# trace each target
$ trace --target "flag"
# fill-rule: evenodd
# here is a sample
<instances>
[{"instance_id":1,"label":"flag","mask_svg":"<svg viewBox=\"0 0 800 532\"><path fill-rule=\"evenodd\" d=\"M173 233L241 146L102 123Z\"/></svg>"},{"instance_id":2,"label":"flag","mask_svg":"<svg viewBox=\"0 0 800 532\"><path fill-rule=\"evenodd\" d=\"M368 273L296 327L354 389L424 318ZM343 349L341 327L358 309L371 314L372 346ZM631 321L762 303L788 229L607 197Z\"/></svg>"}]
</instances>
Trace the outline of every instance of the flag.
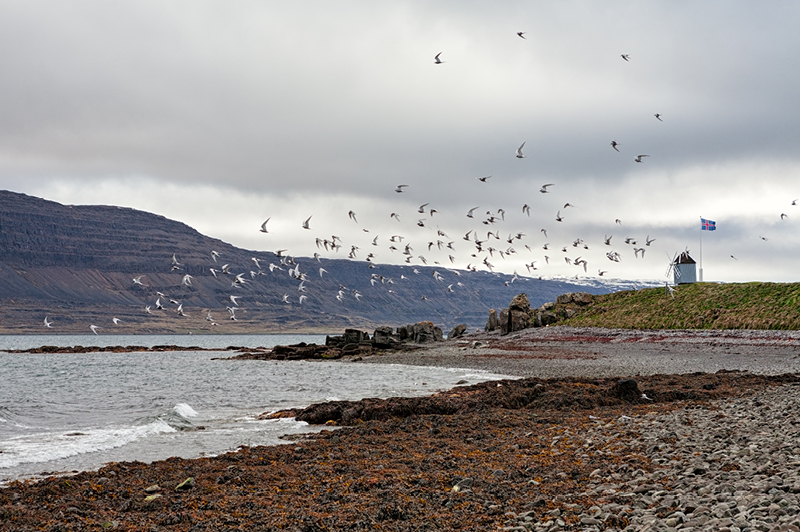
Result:
<instances>
[{"instance_id":1,"label":"flag","mask_svg":"<svg viewBox=\"0 0 800 532\"><path fill-rule=\"evenodd\" d=\"M713 231L716 230L715 221L708 220L703 218L701 218L701 230Z\"/></svg>"}]
</instances>

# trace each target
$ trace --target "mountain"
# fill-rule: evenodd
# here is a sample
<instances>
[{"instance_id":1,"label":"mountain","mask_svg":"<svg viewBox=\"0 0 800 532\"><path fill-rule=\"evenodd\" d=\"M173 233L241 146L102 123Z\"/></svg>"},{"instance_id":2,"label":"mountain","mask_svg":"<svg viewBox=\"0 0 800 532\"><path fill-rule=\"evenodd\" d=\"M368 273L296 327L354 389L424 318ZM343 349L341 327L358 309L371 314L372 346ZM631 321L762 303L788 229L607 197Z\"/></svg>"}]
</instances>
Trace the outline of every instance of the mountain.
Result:
<instances>
[{"instance_id":1,"label":"mountain","mask_svg":"<svg viewBox=\"0 0 800 532\"><path fill-rule=\"evenodd\" d=\"M100 327L100 333L175 333L198 332L233 333L302 332L339 332L345 327L371 329L379 325L395 326L425 320L432 321L446 331L461 322L470 328L483 327L490 308L504 308L516 293L527 292L533 306L552 300L559 294L577 290L599 293L654 285L650 283L596 281L582 286L565 281L518 278L499 273L458 271L440 267L386 265L354 260L304 257L282 258L274 253L241 249L202 234L180 222L146 212L114 206L70 206L5 190L0 192L0 333L87 333L91 323ZM238 296L234 322L225 307L234 307L229 296ZM233 284L235 275L243 273L244 284ZM49 330L42 326L46 316L54 325ZM155 310L155 301L160 298L165 310ZM191 275L190 285L181 284L186 274ZM300 291L299 273L307 278ZM185 316L177 314L178 303L182 304ZM205 319L209 310L216 325ZM222 273L222 265L227 264L230 274ZM141 275L142 286L132 282ZM180 264L173 269L173 255ZM301 305L299 295L308 296ZM215 263L212 250L219 254ZM122 322L113 325L114 316Z\"/></svg>"}]
</instances>

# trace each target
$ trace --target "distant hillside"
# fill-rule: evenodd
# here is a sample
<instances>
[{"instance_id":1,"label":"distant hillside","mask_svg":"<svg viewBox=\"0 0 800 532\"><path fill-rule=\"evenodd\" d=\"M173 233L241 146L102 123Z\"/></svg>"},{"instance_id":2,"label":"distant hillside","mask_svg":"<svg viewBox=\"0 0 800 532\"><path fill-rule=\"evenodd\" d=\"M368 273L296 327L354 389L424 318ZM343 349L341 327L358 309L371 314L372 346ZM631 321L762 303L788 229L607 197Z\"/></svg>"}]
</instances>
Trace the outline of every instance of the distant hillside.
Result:
<instances>
[{"instance_id":1,"label":"distant hillside","mask_svg":"<svg viewBox=\"0 0 800 532\"><path fill-rule=\"evenodd\" d=\"M294 265L273 253L245 250L203 235L183 223L134 209L104 206L68 206L17 193L0 190L0 333L75 333L88 332L89 324L99 325L102 333L183 333L187 332L252 333L291 331L339 331L346 326L369 328L380 325L395 326L429 319L446 330L461 322L472 328L483 327L490 308L504 308L516 293L526 292L534 306L553 300L560 293L581 290L597 293L634 287L636 283L608 284L594 282L578 286L568 282L522 278L511 283L512 276L487 272L459 272L442 267L375 265L356 260L294 257ZM233 306L229 296L237 295L236 321L230 320L226 307ZM51 330L41 326L46 315L54 323ZM243 273L244 284L232 285L233 277ZM185 274L192 275L190 286L180 284ZM154 309L160 291L164 310ZM177 315L178 303L182 304L185 316ZM215 324L204 319L209 309ZM222 274L222 265L227 264L230 274ZM302 287L297 272L307 277ZM173 254L180 264L172 270ZM144 286L132 282L139 275ZM220 253L215 263L210 252ZM123 321L113 326L112 316ZM298 297L307 296L302 305Z\"/></svg>"},{"instance_id":2,"label":"distant hillside","mask_svg":"<svg viewBox=\"0 0 800 532\"><path fill-rule=\"evenodd\" d=\"M664 287L612 293L595 297L591 305L581 311L580 315L562 323L569 325L620 328L663 329L770 329L793 330L800 329L800 283L760 283L726 284L700 283L681 285L674 291L674 298L669 295Z\"/></svg>"}]
</instances>

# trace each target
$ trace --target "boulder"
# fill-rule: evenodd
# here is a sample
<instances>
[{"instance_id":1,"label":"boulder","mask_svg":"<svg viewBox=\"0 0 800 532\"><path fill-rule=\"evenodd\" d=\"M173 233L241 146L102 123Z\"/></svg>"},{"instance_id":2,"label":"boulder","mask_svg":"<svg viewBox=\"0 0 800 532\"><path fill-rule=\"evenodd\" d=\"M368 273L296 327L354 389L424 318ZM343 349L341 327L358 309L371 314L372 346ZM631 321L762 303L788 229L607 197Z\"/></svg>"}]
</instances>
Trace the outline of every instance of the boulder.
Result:
<instances>
[{"instance_id":1,"label":"boulder","mask_svg":"<svg viewBox=\"0 0 800 532\"><path fill-rule=\"evenodd\" d=\"M505 308L500 311L498 319L498 323L501 335L507 334L511 331L509 327L509 309Z\"/></svg>"},{"instance_id":2,"label":"boulder","mask_svg":"<svg viewBox=\"0 0 800 532\"><path fill-rule=\"evenodd\" d=\"M457 338L464 335L467 329L466 324L459 324L452 329L448 335L448 339Z\"/></svg>"},{"instance_id":3,"label":"boulder","mask_svg":"<svg viewBox=\"0 0 800 532\"><path fill-rule=\"evenodd\" d=\"M531 316L530 312L514 309L509 309L508 327L511 332L522 330L532 326Z\"/></svg>"},{"instance_id":4,"label":"boulder","mask_svg":"<svg viewBox=\"0 0 800 532\"><path fill-rule=\"evenodd\" d=\"M368 333L359 330L353 329L346 329L342 337L345 344L355 343L357 344L363 341L369 341L369 337Z\"/></svg>"},{"instance_id":5,"label":"boulder","mask_svg":"<svg viewBox=\"0 0 800 532\"><path fill-rule=\"evenodd\" d=\"M401 342L409 341L413 335L413 325L409 325L398 327L396 332L398 337Z\"/></svg>"},{"instance_id":6,"label":"boulder","mask_svg":"<svg viewBox=\"0 0 800 532\"><path fill-rule=\"evenodd\" d=\"M329 347L336 347L340 348L350 344L359 344L366 341L369 341L369 334L365 332L353 329L345 329L344 334L340 336L327 336L325 345Z\"/></svg>"},{"instance_id":7,"label":"boulder","mask_svg":"<svg viewBox=\"0 0 800 532\"><path fill-rule=\"evenodd\" d=\"M572 293L566 293L558 296L557 295L556 302L554 302L558 305L564 305L569 304L572 300Z\"/></svg>"},{"instance_id":8,"label":"boulder","mask_svg":"<svg viewBox=\"0 0 800 532\"><path fill-rule=\"evenodd\" d=\"M550 311L541 311L540 316L541 326L546 326L551 325L557 322L558 318L554 312Z\"/></svg>"},{"instance_id":9,"label":"boulder","mask_svg":"<svg viewBox=\"0 0 800 532\"><path fill-rule=\"evenodd\" d=\"M521 312L529 313L531 309L530 304L528 297L525 293L520 293L514 297L511 301L509 305L509 309L514 310L523 311Z\"/></svg>"},{"instance_id":10,"label":"boulder","mask_svg":"<svg viewBox=\"0 0 800 532\"><path fill-rule=\"evenodd\" d=\"M586 305L591 303L592 299L592 295L586 292L577 292L573 293L568 293L559 295L556 300L556 304L561 305L566 305L572 303L580 305Z\"/></svg>"},{"instance_id":11,"label":"boulder","mask_svg":"<svg viewBox=\"0 0 800 532\"><path fill-rule=\"evenodd\" d=\"M416 343L426 343L440 341L444 338L442 330L429 321L425 321L423 322L419 322L413 326L413 335L411 340Z\"/></svg>"},{"instance_id":12,"label":"boulder","mask_svg":"<svg viewBox=\"0 0 800 532\"><path fill-rule=\"evenodd\" d=\"M392 328L387 326L382 326L375 329L372 339L372 346L379 348L385 348L390 347L399 342L398 341L393 334Z\"/></svg>"},{"instance_id":13,"label":"boulder","mask_svg":"<svg viewBox=\"0 0 800 532\"><path fill-rule=\"evenodd\" d=\"M490 309L488 318L487 322L485 326L485 331L488 332L494 331L499 327L498 319L498 315L496 309Z\"/></svg>"},{"instance_id":14,"label":"boulder","mask_svg":"<svg viewBox=\"0 0 800 532\"><path fill-rule=\"evenodd\" d=\"M501 311L498 321L502 335L532 327L534 326L535 315L536 311L531 310L529 299L526 294L521 293L513 298L508 308Z\"/></svg>"},{"instance_id":15,"label":"boulder","mask_svg":"<svg viewBox=\"0 0 800 532\"><path fill-rule=\"evenodd\" d=\"M572 294L572 301L577 304L582 305L587 305L592 302L593 296L586 292L577 292Z\"/></svg>"}]
</instances>

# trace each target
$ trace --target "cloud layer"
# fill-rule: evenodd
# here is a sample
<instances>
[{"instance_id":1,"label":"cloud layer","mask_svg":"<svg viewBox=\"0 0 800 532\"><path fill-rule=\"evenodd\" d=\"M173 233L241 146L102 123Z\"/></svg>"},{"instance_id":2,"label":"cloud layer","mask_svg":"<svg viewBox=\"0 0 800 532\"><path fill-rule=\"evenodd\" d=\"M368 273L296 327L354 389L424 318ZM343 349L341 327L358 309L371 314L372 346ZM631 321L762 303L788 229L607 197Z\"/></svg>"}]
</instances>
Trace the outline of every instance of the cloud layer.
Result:
<instances>
[{"instance_id":1,"label":"cloud layer","mask_svg":"<svg viewBox=\"0 0 800 532\"><path fill-rule=\"evenodd\" d=\"M407 2L385 6L351 2L327 3L95 2L7 3L0 8L0 69L0 187L64 202L117 204L157 212L242 247L312 254L316 238L342 237L341 257L357 245L359 260L372 251L378 262L400 262L408 257L389 249L389 237L397 233L413 244L415 264L425 259L460 268L489 261L497 269L544 276L605 275L634 278L663 278L669 256L688 247L699 256L699 216L717 220L718 231L702 235L706 280L797 280L799 208L790 203L800 197L796 93L800 93L796 55L800 39L792 24L800 8L788 1L759 6L744 2L673 3L508 2L498 6L469 2ZM647 236L655 239L642 260L633 254ZM564 261L579 256L589 262L587 270ZM271 217L269 235L257 232L265 218ZM605 253L619 251L622 262L610 262ZM524 140L524 160L513 156ZM538 191L544 183L555 183L545 195ZM487 212L502 219L486 225ZM474 233L487 242L475 249ZM409 184L403 193L394 193L397 184ZM299 226L310 215L311 231ZM572 247L578 238L589 248Z\"/></svg>"}]
</instances>

